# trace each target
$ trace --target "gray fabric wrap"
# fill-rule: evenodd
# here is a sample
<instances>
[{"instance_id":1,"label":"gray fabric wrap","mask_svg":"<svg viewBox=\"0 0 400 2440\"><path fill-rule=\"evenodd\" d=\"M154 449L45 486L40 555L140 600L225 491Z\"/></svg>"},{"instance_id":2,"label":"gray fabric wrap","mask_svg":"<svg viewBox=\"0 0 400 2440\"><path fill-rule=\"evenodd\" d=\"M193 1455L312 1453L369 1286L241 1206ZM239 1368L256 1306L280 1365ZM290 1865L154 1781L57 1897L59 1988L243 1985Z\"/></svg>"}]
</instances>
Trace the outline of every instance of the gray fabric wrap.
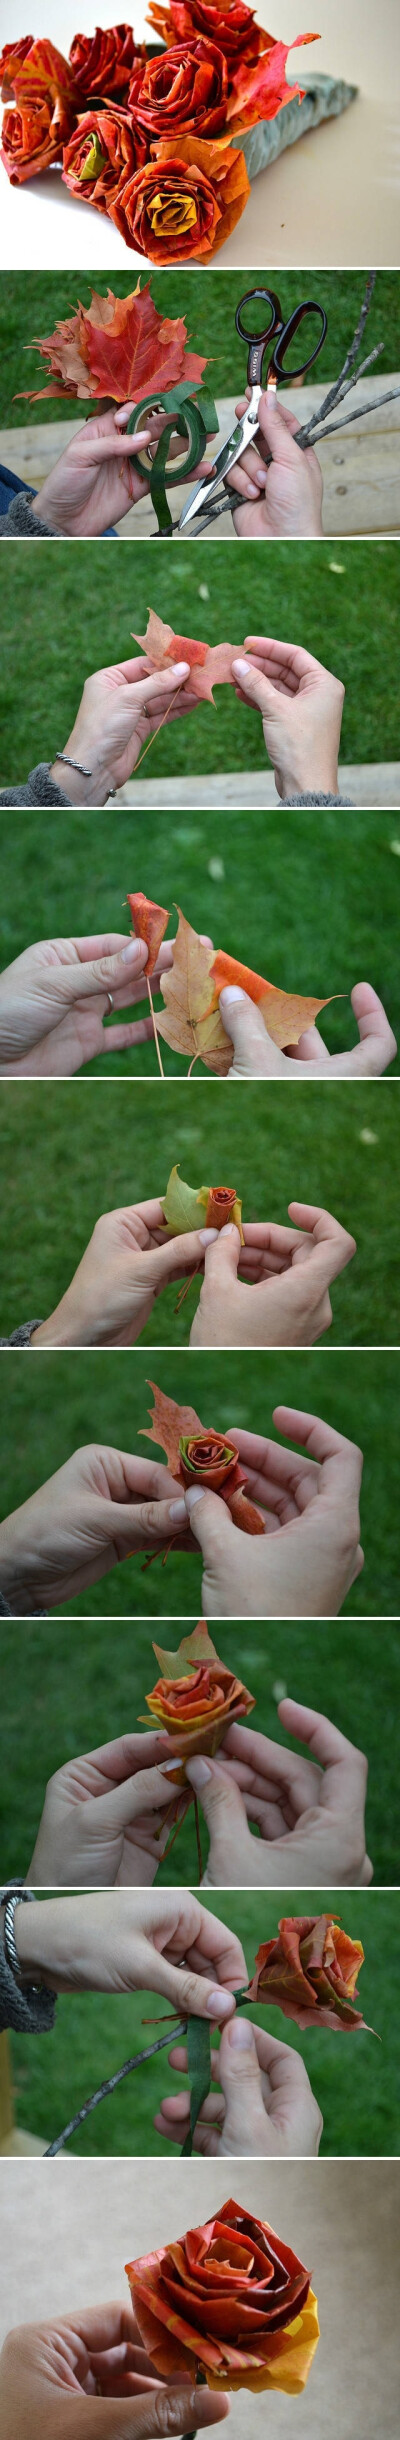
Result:
<instances>
[{"instance_id":1,"label":"gray fabric wrap","mask_svg":"<svg viewBox=\"0 0 400 2440\"><path fill-rule=\"evenodd\" d=\"M54 535L55 529L49 526L44 520L39 518L36 509L36 505L29 491L20 491L15 494L8 507L7 511L0 515L0 536L5 537L19 535L25 536L50 537Z\"/></svg>"},{"instance_id":2,"label":"gray fabric wrap","mask_svg":"<svg viewBox=\"0 0 400 2440\"><path fill-rule=\"evenodd\" d=\"M39 763L31 772L27 782L15 787L7 788L0 791L0 805L16 807L45 805L66 807L71 810L71 801L50 777L50 763Z\"/></svg>"},{"instance_id":3,"label":"gray fabric wrap","mask_svg":"<svg viewBox=\"0 0 400 2440\"><path fill-rule=\"evenodd\" d=\"M32 1334L40 1327L43 1317L40 1317L21 1325L8 1337L0 1337L0 1349L6 1349L16 1346L30 1346Z\"/></svg>"}]
</instances>

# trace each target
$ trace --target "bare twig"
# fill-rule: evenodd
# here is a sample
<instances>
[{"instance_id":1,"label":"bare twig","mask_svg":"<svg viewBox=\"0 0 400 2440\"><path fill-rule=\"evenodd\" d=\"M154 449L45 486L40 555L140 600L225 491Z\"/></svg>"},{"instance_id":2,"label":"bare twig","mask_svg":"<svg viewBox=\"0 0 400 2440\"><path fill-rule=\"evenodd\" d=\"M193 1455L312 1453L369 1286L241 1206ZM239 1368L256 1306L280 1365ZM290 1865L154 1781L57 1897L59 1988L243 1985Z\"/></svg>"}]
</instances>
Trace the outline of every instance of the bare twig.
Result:
<instances>
[{"instance_id":1,"label":"bare twig","mask_svg":"<svg viewBox=\"0 0 400 2440\"><path fill-rule=\"evenodd\" d=\"M360 405L342 419L331 424L323 425L321 431L316 434L316 446L319 440L346 429L351 422L360 418L395 400L400 398L400 388L383 394L381 398ZM306 442L300 434L295 436L299 446L307 446Z\"/></svg>"},{"instance_id":2,"label":"bare twig","mask_svg":"<svg viewBox=\"0 0 400 2440\"><path fill-rule=\"evenodd\" d=\"M345 359L340 375L327 394L324 404L324 413L327 414L336 403L343 384L354 363L359 348L371 302L377 274L375 270L368 274L365 292L358 323L354 337ZM310 420L309 430L320 418L320 410Z\"/></svg>"},{"instance_id":3,"label":"bare twig","mask_svg":"<svg viewBox=\"0 0 400 2440\"><path fill-rule=\"evenodd\" d=\"M168 2033L147 2047L140 2053L133 2056L112 2076L104 2081L63 2129L61 2135L47 2148L45 2157L53 2157L59 2153L68 2139L84 2122L88 2116L101 2101L114 2091L125 2077L171 2042L171 2028ZM177 2036L185 2033L186 2025L184 2021L175 2028Z\"/></svg>"},{"instance_id":4,"label":"bare twig","mask_svg":"<svg viewBox=\"0 0 400 2440\"><path fill-rule=\"evenodd\" d=\"M332 393L322 402L320 408L316 410L308 425L303 426L301 435L294 435L300 446L304 447L311 433L316 439L316 429L321 422L324 426L330 409L329 400L333 403L342 404L349 393L368 370L383 350L383 342L379 342L344 385L336 385L335 400Z\"/></svg>"}]
</instances>

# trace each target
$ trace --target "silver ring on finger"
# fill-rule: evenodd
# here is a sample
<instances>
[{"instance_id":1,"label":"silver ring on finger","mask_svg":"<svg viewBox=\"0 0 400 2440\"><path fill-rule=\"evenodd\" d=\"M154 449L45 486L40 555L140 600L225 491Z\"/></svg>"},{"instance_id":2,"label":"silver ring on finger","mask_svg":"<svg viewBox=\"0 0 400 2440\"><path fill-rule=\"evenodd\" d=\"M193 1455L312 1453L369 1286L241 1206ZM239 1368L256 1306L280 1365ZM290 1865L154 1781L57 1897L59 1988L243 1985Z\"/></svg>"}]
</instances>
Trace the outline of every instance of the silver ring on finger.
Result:
<instances>
[{"instance_id":1,"label":"silver ring on finger","mask_svg":"<svg viewBox=\"0 0 400 2440\"><path fill-rule=\"evenodd\" d=\"M113 993L108 990L107 989L107 997L109 1004L110 1009L112 1012L114 1005Z\"/></svg>"}]
</instances>

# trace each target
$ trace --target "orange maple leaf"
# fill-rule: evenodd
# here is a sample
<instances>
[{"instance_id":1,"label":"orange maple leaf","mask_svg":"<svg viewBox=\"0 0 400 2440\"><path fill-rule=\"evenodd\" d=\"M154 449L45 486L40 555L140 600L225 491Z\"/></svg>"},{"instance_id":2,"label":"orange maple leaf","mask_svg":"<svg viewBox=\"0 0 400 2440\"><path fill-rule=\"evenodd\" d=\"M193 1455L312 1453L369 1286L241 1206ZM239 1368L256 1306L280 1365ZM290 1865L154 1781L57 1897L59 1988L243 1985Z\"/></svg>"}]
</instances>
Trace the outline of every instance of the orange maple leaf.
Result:
<instances>
[{"instance_id":1,"label":"orange maple leaf","mask_svg":"<svg viewBox=\"0 0 400 2440\"><path fill-rule=\"evenodd\" d=\"M164 670L170 661L187 660L189 664L189 674L183 685L187 685L199 698L214 703L213 684L218 683L233 683L232 664L241 648L224 642L212 647L202 640L179 635L150 608L147 629L144 635L134 634L134 639L142 648L151 667Z\"/></svg>"},{"instance_id":2,"label":"orange maple leaf","mask_svg":"<svg viewBox=\"0 0 400 2440\"><path fill-rule=\"evenodd\" d=\"M216 1074L226 1075L232 1063L232 1050L220 1017L216 994L210 1010L210 980L214 953L212 947L208 948L178 908L179 922L173 949L173 966L161 979L160 986L167 1011L167 1018L157 1018L158 1032L173 1050L189 1055L191 1062L200 1056L206 1067Z\"/></svg>"},{"instance_id":3,"label":"orange maple leaf","mask_svg":"<svg viewBox=\"0 0 400 2440\"><path fill-rule=\"evenodd\" d=\"M281 1050L297 1043L301 1036L314 1022L316 1017L334 995L324 999L319 999L288 993L274 986L246 966L223 951L218 951L210 966L210 972L214 987L214 995L209 1005L208 1014L212 1014L219 1000L219 994L226 984L232 983L241 988L259 1007L267 1032Z\"/></svg>"},{"instance_id":4,"label":"orange maple leaf","mask_svg":"<svg viewBox=\"0 0 400 2440\"><path fill-rule=\"evenodd\" d=\"M183 379L193 382L193 390L200 385L208 360L188 351L186 324L183 317L173 319L159 314L152 300L149 281L141 290L139 278L135 288L126 298L119 298L109 289L105 297L92 290L91 306L86 310L80 303L73 317L58 323L49 338L34 338L29 344L49 360L49 369L57 378L43 390L17 393L32 399L50 396L75 395L84 398L108 398L123 403L129 399L138 404L153 393L172 389Z\"/></svg>"}]
</instances>

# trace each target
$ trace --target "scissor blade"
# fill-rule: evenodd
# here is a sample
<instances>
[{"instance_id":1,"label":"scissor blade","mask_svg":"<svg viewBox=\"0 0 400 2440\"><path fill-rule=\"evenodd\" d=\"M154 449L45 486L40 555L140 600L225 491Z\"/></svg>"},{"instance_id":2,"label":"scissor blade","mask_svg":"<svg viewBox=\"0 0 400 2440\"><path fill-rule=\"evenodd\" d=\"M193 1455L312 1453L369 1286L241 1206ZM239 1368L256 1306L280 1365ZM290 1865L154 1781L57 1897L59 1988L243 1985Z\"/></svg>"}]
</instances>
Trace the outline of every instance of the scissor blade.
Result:
<instances>
[{"instance_id":1,"label":"scissor blade","mask_svg":"<svg viewBox=\"0 0 400 2440\"><path fill-rule=\"evenodd\" d=\"M204 478L191 491L180 518L179 531L198 513L206 507L222 479L227 475L242 453L254 431L255 427L248 428L248 420L247 415L235 428L229 439L223 446L213 462L213 468L209 478Z\"/></svg>"}]
</instances>

